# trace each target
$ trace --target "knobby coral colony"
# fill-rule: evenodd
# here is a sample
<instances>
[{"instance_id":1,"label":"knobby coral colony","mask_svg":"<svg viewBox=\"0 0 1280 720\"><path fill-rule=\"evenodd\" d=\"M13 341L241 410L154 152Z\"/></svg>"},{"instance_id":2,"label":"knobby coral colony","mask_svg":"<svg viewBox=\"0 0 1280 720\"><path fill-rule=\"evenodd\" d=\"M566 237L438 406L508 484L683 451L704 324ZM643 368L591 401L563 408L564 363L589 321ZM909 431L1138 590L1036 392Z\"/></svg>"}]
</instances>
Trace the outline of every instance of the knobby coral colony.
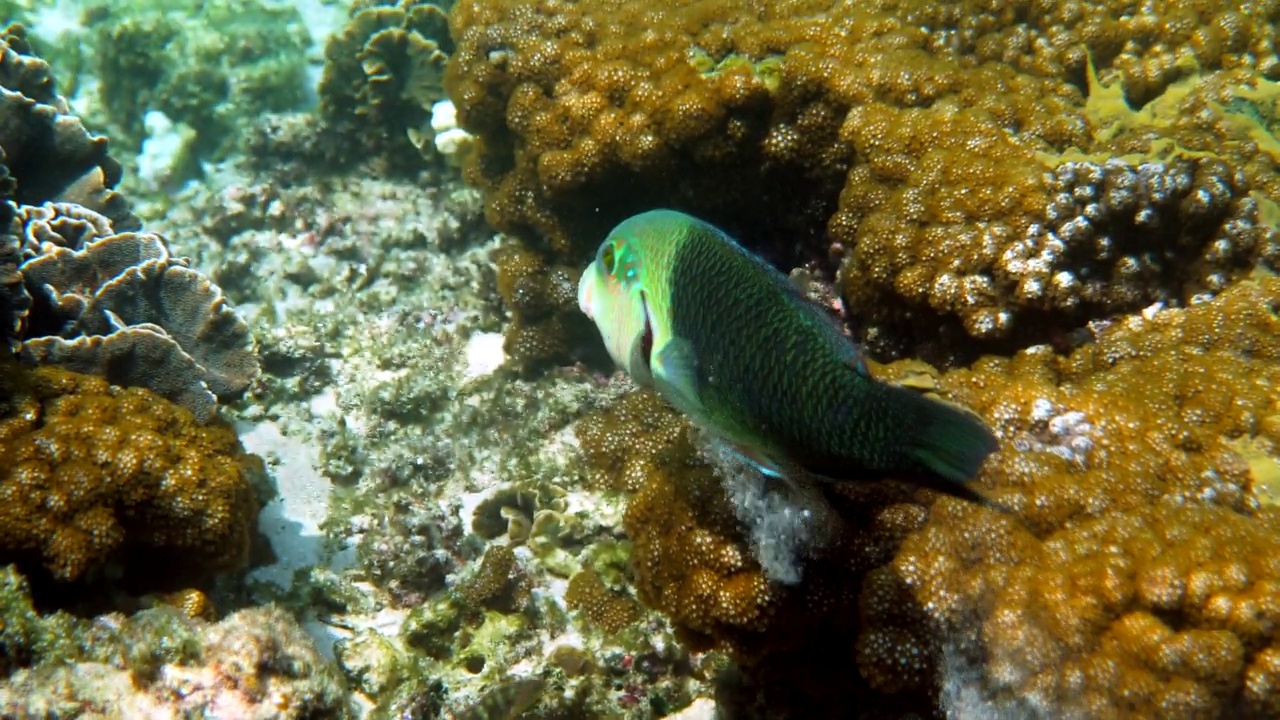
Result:
<instances>
[{"instance_id":1,"label":"knobby coral colony","mask_svg":"<svg viewBox=\"0 0 1280 720\"><path fill-rule=\"evenodd\" d=\"M450 17L456 47L444 79L463 126L480 138L465 174L487 191L489 220L522 240L499 257L499 283L513 316L507 350L526 365L572 358L573 286L599 240L620 220L651 207L673 207L704 218L778 264L838 268L843 303L871 353L883 359L925 357L944 372L904 359L871 368L881 378L926 389L978 411L1002 441L974 485L1010 511L1003 513L889 481L828 486L824 494L844 522L792 587L768 581L740 518L741 507L687 437L685 420L652 395L637 394L583 421L577 431L592 481L632 492L626 517L640 599L667 615L693 649L725 649L740 662L747 688L795 717L922 714L1072 717L1275 717L1280 706L1280 513L1273 504L1280 416L1274 389L1280 377L1277 177L1275 7L1267 2L1014 4L723 0L699 3L598 0L537 6L515 0L461 0Z\"/></svg>"},{"instance_id":2,"label":"knobby coral colony","mask_svg":"<svg viewBox=\"0 0 1280 720\"><path fill-rule=\"evenodd\" d=\"M261 460L244 452L231 425L216 416L217 402L241 396L259 369L246 325L230 308L218 288L171 253L164 238L145 231L113 188L121 168L108 154L105 138L88 133L57 92L47 64L32 55L21 26L6 28L0 46L0 317L4 335L0 358L0 563L14 563L28 577L42 603L63 589L114 577L117 586L135 593L204 585L212 573L245 567L258 506L252 478L261 471Z\"/></svg>"}]
</instances>

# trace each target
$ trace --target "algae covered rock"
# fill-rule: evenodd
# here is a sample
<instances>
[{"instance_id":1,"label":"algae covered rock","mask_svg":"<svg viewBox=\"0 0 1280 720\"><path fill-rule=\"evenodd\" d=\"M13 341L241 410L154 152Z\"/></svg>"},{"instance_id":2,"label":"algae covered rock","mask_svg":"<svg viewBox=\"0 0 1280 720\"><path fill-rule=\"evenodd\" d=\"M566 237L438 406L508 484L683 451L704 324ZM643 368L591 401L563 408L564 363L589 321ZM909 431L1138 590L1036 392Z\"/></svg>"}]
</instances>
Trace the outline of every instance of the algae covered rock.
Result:
<instances>
[{"instance_id":1,"label":"algae covered rock","mask_svg":"<svg viewBox=\"0 0 1280 720\"><path fill-rule=\"evenodd\" d=\"M0 568L0 715L7 717L227 717L284 720L293 718L336 719L354 717L348 691L334 665L324 659L296 620L276 606L241 610L216 623L188 617L170 607L158 607L127 616L115 613L87 620L60 613L41 616L32 608L23 578L10 567Z\"/></svg>"},{"instance_id":2,"label":"algae covered rock","mask_svg":"<svg viewBox=\"0 0 1280 720\"><path fill-rule=\"evenodd\" d=\"M197 152L206 158L226 155L248 123L266 112L293 110L303 105L307 97L307 50L312 40L295 6L263 0L166 0L162 1L113 4L95 15L91 33L98 84L98 102L116 141L138 148L145 134L143 119L148 111L157 111L195 131Z\"/></svg>"}]
</instances>

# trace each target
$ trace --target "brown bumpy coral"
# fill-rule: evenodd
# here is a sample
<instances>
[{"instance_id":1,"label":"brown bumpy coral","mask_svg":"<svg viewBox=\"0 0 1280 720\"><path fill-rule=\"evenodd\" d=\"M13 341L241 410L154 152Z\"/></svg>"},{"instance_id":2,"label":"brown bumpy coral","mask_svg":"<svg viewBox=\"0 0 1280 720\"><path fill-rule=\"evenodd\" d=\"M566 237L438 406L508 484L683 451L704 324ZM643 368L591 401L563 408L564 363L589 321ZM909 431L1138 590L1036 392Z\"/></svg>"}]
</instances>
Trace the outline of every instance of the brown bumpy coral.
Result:
<instances>
[{"instance_id":1,"label":"brown bumpy coral","mask_svg":"<svg viewBox=\"0 0 1280 720\"><path fill-rule=\"evenodd\" d=\"M263 470L259 460L243 451L232 428L220 420L201 426L189 412L142 388L119 389L100 379L51 368L21 371L9 365L0 377L4 401L0 418L0 457L6 459L0 472L0 562L20 562L28 573L42 565L56 581L86 580L110 562L123 568L126 581L171 583L203 578L210 572L240 568L247 562L251 535L258 509L250 478Z\"/></svg>"},{"instance_id":2,"label":"brown bumpy coral","mask_svg":"<svg viewBox=\"0 0 1280 720\"><path fill-rule=\"evenodd\" d=\"M594 329L581 313L564 313L565 308L576 307L577 283L581 269L562 265L549 268L541 256L517 245L509 245L498 250L494 258L498 275L498 293L513 315L505 335L504 348L506 353L527 369L539 369L549 363L568 361L573 356L577 344L594 337Z\"/></svg>"},{"instance_id":3,"label":"brown bumpy coral","mask_svg":"<svg viewBox=\"0 0 1280 720\"><path fill-rule=\"evenodd\" d=\"M569 608L582 614L588 622L610 635L616 635L637 621L640 616L639 609L634 600L629 597L610 590L596 571L588 569L575 574L570 580L565 595L565 601Z\"/></svg>"},{"instance_id":4,"label":"brown bumpy coral","mask_svg":"<svg viewBox=\"0 0 1280 720\"><path fill-rule=\"evenodd\" d=\"M1098 326L1096 339L1064 357L1043 346L941 375L933 384L941 394L977 410L1000 435L1001 448L987 463L976 487L1006 509L1001 511L884 484L831 488L827 495L845 521L834 543L807 563L801 584L789 587L765 582L717 478L694 458L686 437L670 434L670 412L651 405L648 427L615 419L635 416L643 401L635 399L585 421L578 434L594 470L621 481L642 453L648 478L630 502L626 519L640 599L666 613L693 645L732 651L775 707L800 708L801 717L839 717L850 697L877 708L936 695L934 711L966 716L1125 717L1273 717L1280 646L1280 510L1268 503L1248 460L1237 451L1243 441L1274 459L1280 445L1280 278L1260 277L1238 282L1209 301ZM887 379L921 384L919 363L896 363L878 370Z\"/></svg>"},{"instance_id":5,"label":"brown bumpy coral","mask_svg":"<svg viewBox=\"0 0 1280 720\"><path fill-rule=\"evenodd\" d=\"M925 527L907 539L893 563L884 569L899 590L883 607L910 602L928 609L929 622L916 632L947 638L949 661L974 673L987 699L1006 708L1051 707L1064 714L1090 716L1120 706L1125 717L1273 716L1276 689L1273 658L1280 647L1280 554L1280 510L1258 503L1248 463L1231 447L1233 439L1249 438L1275 452L1280 435L1275 389L1280 380L1280 279L1241 282L1210 303L1124 320L1066 359L1038 349L945 376L942 387L998 424L1005 445L988 465L984 481L1021 521L949 502L936 506ZM871 622L889 619L872 613Z\"/></svg>"},{"instance_id":6,"label":"brown bumpy coral","mask_svg":"<svg viewBox=\"0 0 1280 720\"><path fill-rule=\"evenodd\" d=\"M529 598L530 586L528 577L510 545L491 545L486 550L474 574L457 587L457 597L466 604L470 612L482 607L501 612L513 612L523 607Z\"/></svg>"},{"instance_id":7,"label":"brown bumpy coral","mask_svg":"<svg viewBox=\"0 0 1280 720\"><path fill-rule=\"evenodd\" d=\"M791 683L803 688L804 704L821 695L833 707L860 697L871 698L868 683L843 669L853 666L857 638L859 582L866 572L889 561L900 540L924 521L924 510L915 503L918 494L909 488L888 485L863 488L843 488L827 497L847 521L836 538L805 566L803 583L790 587L771 583L754 556L719 478L698 454L686 421L649 391L623 396L610 408L583 419L577 429L590 483L633 493L623 524L634 544L631 557L637 594L645 604L666 614L687 646L695 650L718 649L774 678L781 688ZM820 711L820 706L793 706L798 716ZM902 708L928 709L911 701L900 704ZM832 668L842 668L834 678L828 674Z\"/></svg>"},{"instance_id":8,"label":"brown bumpy coral","mask_svg":"<svg viewBox=\"0 0 1280 720\"><path fill-rule=\"evenodd\" d=\"M625 395L606 410L583 419L575 430L586 460L586 479L595 489L637 492L675 456L692 456L693 450L687 441L688 426L679 413L652 392L642 391Z\"/></svg>"},{"instance_id":9,"label":"brown bumpy coral","mask_svg":"<svg viewBox=\"0 0 1280 720\"><path fill-rule=\"evenodd\" d=\"M1083 3L1029 4L724 0L700 3L605 0L534 5L518 0L464 0L450 16L457 43L445 80L463 125L481 139L481 150L467 168L468 178L487 190L489 220L525 240L545 269L582 265L610 226L638 210L667 205L699 214L777 260L842 263L846 300L875 349L905 354L915 342L931 341L944 359L971 345L1017 347L1109 314L1218 291L1260 260L1280 260L1280 238L1262 217L1256 194L1277 189L1257 148L1268 141L1227 116L1266 79L1280 75L1270 3ZM1161 97L1168 114L1129 109ZM1192 83L1163 98L1183 78Z\"/></svg>"}]
</instances>

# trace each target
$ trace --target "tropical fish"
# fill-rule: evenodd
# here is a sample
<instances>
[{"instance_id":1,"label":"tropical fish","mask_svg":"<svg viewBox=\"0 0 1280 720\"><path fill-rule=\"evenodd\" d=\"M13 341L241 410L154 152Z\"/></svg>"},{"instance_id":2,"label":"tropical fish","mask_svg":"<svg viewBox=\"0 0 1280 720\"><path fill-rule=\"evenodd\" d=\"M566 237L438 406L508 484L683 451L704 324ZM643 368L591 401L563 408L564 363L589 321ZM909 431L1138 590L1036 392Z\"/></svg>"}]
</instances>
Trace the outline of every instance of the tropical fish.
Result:
<instances>
[{"instance_id":1,"label":"tropical fish","mask_svg":"<svg viewBox=\"0 0 1280 720\"><path fill-rule=\"evenodd\" d=\"M613 229L580 279L579 307L597 325L611 357L640 385L652 387L696 424L770 476L794 477L800 474L836 481L888 478L910 480L970 499L981 499L963 484L974 476L997 443L990 431L970 412L871 377L859 349L827 311L805 298L786 276L709 223L673 210L654 210L631 217Z\"/></svg>"}]
</instances>

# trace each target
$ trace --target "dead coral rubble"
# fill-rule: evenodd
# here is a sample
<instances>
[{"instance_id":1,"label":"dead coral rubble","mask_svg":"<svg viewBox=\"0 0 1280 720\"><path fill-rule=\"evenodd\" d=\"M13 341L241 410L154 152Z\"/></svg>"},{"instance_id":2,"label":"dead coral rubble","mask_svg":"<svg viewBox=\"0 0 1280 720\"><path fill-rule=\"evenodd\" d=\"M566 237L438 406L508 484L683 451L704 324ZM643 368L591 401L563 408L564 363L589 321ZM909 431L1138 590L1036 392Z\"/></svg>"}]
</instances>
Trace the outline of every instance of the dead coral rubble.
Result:
<instances>
[{"instance_id":1,"label":"dead coral rubble","mask_svg":"<svg viewBox=\"0 0 1280 720\"><path fill-rule=\"evenodd\" d=\"M331 663L327 662L294 618L276 606L241 610L214 624L166 608L149 609L128 617L114 613L87 621L61 613L38 617L30 604L24 579L10 567L0 568L0 591L3 595L0 665L16 662L0 680L0 715L7 717L101 717L162 718L219 716L261 720L339 718L354 717L347 690Z\"/></svg>"},{"instance_id":2,"label":"dead coral rubble","mask_svg":"<svg viewBox=\"0 0 1280 720\"><path fill-rule=\"evenodd\" d=\"M260 460L244 452L232 428L220 419L201 425L191 413L142 388L114 388L104 380L53 368L21 369L9 363L0 375L0 456L6 460L0 468L0 562L19 562L27 573L42 566L55 580L67 582L86 578L113 563L123 570L126 580L198 581L213 572L245 567L258 508L251 479L263 471Z\"/></svg>"}]
</instances>

